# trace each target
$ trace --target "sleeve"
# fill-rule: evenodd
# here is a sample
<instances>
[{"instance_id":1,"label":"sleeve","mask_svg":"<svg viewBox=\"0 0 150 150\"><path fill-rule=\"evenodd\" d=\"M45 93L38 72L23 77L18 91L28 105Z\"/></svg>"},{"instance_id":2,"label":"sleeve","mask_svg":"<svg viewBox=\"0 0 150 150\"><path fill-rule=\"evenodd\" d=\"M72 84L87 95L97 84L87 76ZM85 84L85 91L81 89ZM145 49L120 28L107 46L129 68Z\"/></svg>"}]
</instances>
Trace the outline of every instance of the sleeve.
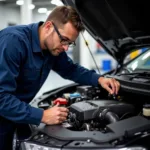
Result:
<instances>
[{"instance_id":1,"label":"sleeve","mask_svg":"<svg viewBox=\"0 0 150 150\"><path fill-rule=\"evenodd\" d=\"M6 34L8 35L1 36L0 39L0 115L4 117L9 120L19 123L35 124L38 125L41 121L43 113L43 110L38 108L33 107L17 98L15 95L17 84L17 77L19 76L20 66L22 64L24 56L25 56L25 44L21 41L19 37L16 36L11 34Z\"/></svg>"},{"instance_id":2,"label":"sleeve","mask_svg":"<svg viewBox=\"0 0 150 150\"><path fill-rule=\"evenodd\" d=\"M66 79L68 79L80 84L85 85L99 86L98 85L98 78L102 76L98 74L93 70L89 70L83 67L76 63L72 63L74 62L69 58L65 52L64 52L60 54L55 61L55 63L53 67L54 72L55 71L61 76Z\"/></svg>"}]
</instances>

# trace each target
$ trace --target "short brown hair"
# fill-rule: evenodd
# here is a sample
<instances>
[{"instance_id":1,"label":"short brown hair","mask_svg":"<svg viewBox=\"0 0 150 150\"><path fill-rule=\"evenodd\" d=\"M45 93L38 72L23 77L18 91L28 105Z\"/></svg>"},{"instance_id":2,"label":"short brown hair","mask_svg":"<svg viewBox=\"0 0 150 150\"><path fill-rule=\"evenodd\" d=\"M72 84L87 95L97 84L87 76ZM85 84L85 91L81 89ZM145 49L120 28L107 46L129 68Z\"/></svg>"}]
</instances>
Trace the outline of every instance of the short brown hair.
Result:
<instances>
[{"instance_id":1,"label":"short brown hair","mask_svg":"<svg viewBox=\"0 0 150 150\"><path fill-rule=\"evenodd\" d=\"M52 21L58 26L64 24L68 23L66 22L71 22L73 26L77 29L78 32L85 30L84 29L82 22L79 15L76 11L75 9L70 6L59 6L57 7L51 12L46 21Z\"/></svg>"}]
</instances>

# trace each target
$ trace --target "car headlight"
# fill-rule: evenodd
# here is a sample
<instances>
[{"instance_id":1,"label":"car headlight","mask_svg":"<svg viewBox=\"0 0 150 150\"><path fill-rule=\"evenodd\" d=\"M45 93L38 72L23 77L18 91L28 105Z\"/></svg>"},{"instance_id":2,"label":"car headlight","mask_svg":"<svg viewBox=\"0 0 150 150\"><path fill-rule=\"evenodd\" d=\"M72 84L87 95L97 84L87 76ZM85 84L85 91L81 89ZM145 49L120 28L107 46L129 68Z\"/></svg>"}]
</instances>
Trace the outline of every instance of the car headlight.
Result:
<instances>
[{"instance_id":1,"label":"car headlight","mask_svg":"<svg viewBox=\"0 0 150 150\"><path fill-rule=\"evenodd\" d=\"M146 148L142 147L131 147L129 148L122 148L117 150L148 150Z\"/></svg>"},{"instance_id":2,"label":"car headlight","mask_svg":"<svg viewBox=\"0 0 150 150\"><path fill-rule=\"evenodd\" d=\"M34 143L24 142L22 146L24 148L22 149L29 150L62 150L58 148L48 147L44 146L35 144Z\"/></svg>"},{"instance_id":3,"label":"car headlight","mask_svg":"<svg viewBox=\"0 0 150 150\"><path fill-rule=\"evenodd\" d=\"M52 147L48 147L40 145L39 145L32 143L28 142L24 142L22 146L22 149L25 150L62 150L59 148ZM127 148L109 148L111 149L107 148L106 149L104 148L106 150L148 150L146 148L142 147L129 147Z\"/></svg>"}]
</instances>

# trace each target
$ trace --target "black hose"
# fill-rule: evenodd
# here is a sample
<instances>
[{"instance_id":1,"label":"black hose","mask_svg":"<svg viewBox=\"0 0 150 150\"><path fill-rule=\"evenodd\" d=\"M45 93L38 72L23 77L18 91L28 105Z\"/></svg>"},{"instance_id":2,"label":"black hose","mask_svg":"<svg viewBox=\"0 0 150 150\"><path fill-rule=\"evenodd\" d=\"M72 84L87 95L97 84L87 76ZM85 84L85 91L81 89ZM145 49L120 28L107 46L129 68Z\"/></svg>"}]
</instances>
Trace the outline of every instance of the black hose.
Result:
<instances>
[{"instance_id":1,"label":"black hose","mask_svg":"<svg viewBox=\"0 0 150 150\"><path fill-rule=\"evenodd\" d=\"M109 110L106 114L105 112L105 116L103 116L105 120L106 120L110 123L114 123L118 121L119 121L119 117L114 113L110 111Z\"/></svg>"},{"instance_id":2,"label":"black hose","mask_svg":"<svg viewBox=\"0 0 150 150\"><path fill-rule=\"evenodd\" d=\"M95 118L102 121L103 120L107 121L109 123L113 123L119 121L119 118L116 113L113 112L109 109L103 109L103 110L100 108L96 110L93 114L93 118Z\"/></svg>"}]
</instances>

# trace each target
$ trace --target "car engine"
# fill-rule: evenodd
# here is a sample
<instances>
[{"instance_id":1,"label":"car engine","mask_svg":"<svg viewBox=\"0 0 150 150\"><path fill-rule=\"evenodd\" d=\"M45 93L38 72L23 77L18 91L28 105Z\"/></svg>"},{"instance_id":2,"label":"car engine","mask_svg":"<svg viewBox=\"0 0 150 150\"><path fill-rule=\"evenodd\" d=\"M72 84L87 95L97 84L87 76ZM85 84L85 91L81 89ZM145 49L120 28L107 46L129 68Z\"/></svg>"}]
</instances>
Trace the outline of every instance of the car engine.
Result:
<instances>
[{"instance_id":1,"label":"car engine","mask_svg":"<svg viewBox=\"0 0 150 150\"><path fill-rule=\"evenodd\" d=\"M18 140L16 146L22 150L27 149L56 149L60 150L73 149L87 149L91 150L96 149L104 149L108 150L112 149L117 150L124 150L125 147L128 150L145 150L149 149L150 145L149 141L150 137L150 110L149 95L144 94L140 92L136 92L136 94L132 91L125 88L125 91L123 88L119 91L118 95L111 95L106 92L103 88L99 87L86 86L80 85L75 83L71 85L61 87L52 91L44 93L43 95L35 99L31 103L31 105L45 110L52 107L58 103L59 103L59 107L65 107L69 109L69 113L66 120L63 123L55 125L46 125L41 123L39 126L33 125L26 126L22 126L19 130L19 127L16 134Z\"/></svg>"},{"instance_id":2,"label":"car engine","mask_svg":"<svg viewBox=\"0 0 150 150\"><path fill-rule=\"evenodd\" d=\"M68 121L73 127L79 130L85 130L90 131L97 130L101 130L105 125L117 122L118 121L121 119L125 119L126 118L134 115L134 108L131 104L121 103L111 100L86 100L88 101L84 101L72 104L69 108L70 112L69 114Z\"/></svg>"},{"instance_id":3,"label":"car engine","mask_svg":"<svg viewBox=\"0 0 150 150\"><path fill-rule=\"evenodd\" d=\"M107 125L116 123L119 121L124 120L131 117L137 116L137 114L141 114L143 116L142 112L142 108L144 110L141 106L143 106L144 108L144 105L139 104L139 106L124 100L125 98L119 95L112 95L108 94L106 97L106 93L99 88L100 87L84 86L76 86L71 89L72 88L68 88L61 90L59 90L46 98L45 99L45 103L44 101L40 102L38 107L40 107L46 109L53 106L58 103L60 104L59 106L67 107L69 110L69 114L66 121L62 123L63 127L73 131L96 131L107 132L106 127ZM145 104L145 108L147 106L149 105L145 103Z\"/></svg>"}]
</instances>

